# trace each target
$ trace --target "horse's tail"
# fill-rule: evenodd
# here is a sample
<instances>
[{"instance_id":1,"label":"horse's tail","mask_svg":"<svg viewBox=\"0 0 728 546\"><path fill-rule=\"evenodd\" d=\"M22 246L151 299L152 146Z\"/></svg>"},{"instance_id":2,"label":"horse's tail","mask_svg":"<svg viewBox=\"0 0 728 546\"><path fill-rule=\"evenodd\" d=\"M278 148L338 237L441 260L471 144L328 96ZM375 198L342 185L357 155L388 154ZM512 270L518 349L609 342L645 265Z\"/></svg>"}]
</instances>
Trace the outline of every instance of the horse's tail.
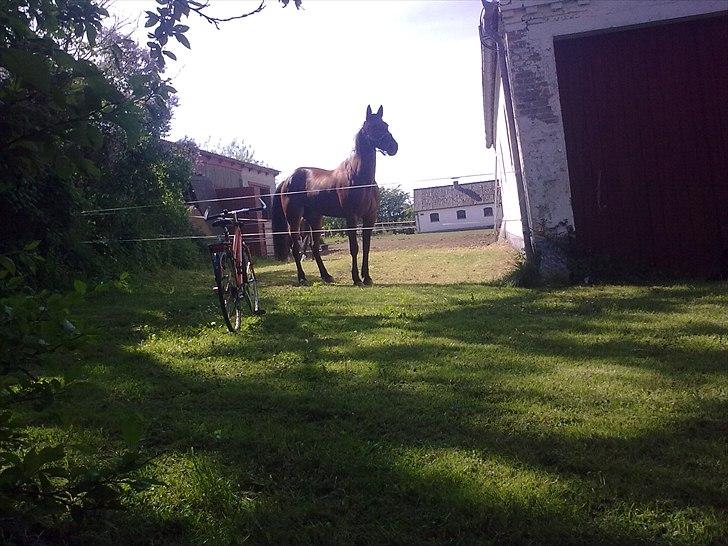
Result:
<instances>
[{"instance_id":1,"label":"horse's tail","mask_svg":"<svg viewBox=\"0 0 728 546\"><path fill-rule=\"evenodd\" d=\"M274 253L277 260L284 261L288 258L291 248L291 238L288 232L288 226L285 214L283 209L281 195L284 182L279 185L274 194L272 201L272 225L273 233Z\"/></svg>"}]
</instances>

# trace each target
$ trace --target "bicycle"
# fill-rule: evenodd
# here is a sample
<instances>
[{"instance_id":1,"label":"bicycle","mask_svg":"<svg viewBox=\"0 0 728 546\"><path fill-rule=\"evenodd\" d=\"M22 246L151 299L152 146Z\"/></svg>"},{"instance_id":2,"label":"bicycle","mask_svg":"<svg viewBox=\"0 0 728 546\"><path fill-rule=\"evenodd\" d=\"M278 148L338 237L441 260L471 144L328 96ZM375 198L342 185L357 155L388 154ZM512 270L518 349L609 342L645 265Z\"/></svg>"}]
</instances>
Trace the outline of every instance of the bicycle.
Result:
<instances>
[{"instance_id":1,"label":"bicycle","mask_svg":"<svg viewBox=\"0 0 728 546\"><path fill-rule=\"evenodd\" d=\"M252 212L265 211L267 207L264 201L260 199L261 207L240 209L231 211L224 210L219 214L208 216L208 210L202 217L216 227L223 226L223 232L218 242L208 245L211 255L216 285L214 289L218 295L224 320L230 333L239 331L241 320L241 301L245 301L250 312L255 315L261 315L266 312L260 307L258 286L251 253L242 236L241 225L247 219L239 219L237 215Z\"/></svg>"}]
</instances>

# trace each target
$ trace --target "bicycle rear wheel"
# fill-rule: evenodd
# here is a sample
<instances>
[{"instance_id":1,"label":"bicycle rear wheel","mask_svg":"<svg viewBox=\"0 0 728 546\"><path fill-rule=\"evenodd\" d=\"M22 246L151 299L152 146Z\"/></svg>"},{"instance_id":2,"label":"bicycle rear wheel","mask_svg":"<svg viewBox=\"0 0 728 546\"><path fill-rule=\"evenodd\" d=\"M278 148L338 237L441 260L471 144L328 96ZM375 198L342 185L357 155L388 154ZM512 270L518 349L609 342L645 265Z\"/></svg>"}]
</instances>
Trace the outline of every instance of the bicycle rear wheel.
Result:
<instances>
[{"instance_id":1,"label":"bicycle rear wheel","mask_svg":"<svg viewBox=\"0 0 728 546\"><path fill-rule=\"evenodd\" d=\"M243 262L245 269L243 274L242 295L246 303L248 308L252 314L264 314L260 307L258 286L253 264L248 248L245 245L242 250L243 258Z\"/></svg>"},{"instance_id":2,"label":"bicycle rear wheel","mask_svg":"<svg viewBox=\"0 0 728 546\"><path fill-rule=\"evenodd\" d=\"M236 332L240 327L241 314L239 292L236 284L235 267L234 261L230 252L218 252L213 255L213 266L219 299L223 317L230 332Z\"/></svg>"}]
</instances>

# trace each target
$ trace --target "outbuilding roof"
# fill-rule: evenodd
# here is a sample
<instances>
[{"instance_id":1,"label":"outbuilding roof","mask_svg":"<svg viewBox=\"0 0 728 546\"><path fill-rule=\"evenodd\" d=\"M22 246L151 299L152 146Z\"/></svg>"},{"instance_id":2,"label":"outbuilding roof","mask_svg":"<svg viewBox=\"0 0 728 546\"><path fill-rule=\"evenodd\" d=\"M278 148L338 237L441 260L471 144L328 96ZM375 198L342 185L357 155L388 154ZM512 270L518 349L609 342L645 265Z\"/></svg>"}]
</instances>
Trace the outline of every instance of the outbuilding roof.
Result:
<instances>
[{"instance_id":1,"label":"outbuilding roof","mask_svg":"<svg viewBox=\"0 0 728 546\"><path fill-rule=\"evenodd\" d=\"M466 183L455 183L451 185L414 189L414 208L416 212L428 210L494 203L495 199L495 180Z\"/></svg>"},{"instance_id":2,"label":"outbuilding roof","mask_svg":"<svg viewBox=\"0 0 728 546\"><path fill-rule=\"evenodd\" d=\"M199 149L199 156L198 161L205 162L216 161L225 164L238 170L246 169L276 176L281 173L278 170L253 163L242 161L216 153L205 150Z\"/></svg>"}]
</instances>

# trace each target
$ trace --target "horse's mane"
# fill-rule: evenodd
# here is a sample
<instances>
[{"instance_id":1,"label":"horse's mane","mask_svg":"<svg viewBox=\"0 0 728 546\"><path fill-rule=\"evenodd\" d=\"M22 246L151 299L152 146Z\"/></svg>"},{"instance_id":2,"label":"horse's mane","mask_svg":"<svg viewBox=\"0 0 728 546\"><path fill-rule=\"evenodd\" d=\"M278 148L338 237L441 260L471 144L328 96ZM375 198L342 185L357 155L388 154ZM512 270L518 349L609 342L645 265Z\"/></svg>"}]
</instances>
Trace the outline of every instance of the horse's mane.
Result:
<instances>
[{"instance_id":1,"label":"horse's mane","mask_svg":"<svg viewBox=\"0 0 728 546\"><path fill-rule=\"evenodd\" d=\"M359 146L360 142L360 138L362 138L362 132L365 126L362 126L355 135L354 140L354 146L348 158L343 161L340 167L345 173L347 177L350 181L353 181L356 171L359 166L361 161L359 153L360 151Z\"/></svg>"}]
</instances>

